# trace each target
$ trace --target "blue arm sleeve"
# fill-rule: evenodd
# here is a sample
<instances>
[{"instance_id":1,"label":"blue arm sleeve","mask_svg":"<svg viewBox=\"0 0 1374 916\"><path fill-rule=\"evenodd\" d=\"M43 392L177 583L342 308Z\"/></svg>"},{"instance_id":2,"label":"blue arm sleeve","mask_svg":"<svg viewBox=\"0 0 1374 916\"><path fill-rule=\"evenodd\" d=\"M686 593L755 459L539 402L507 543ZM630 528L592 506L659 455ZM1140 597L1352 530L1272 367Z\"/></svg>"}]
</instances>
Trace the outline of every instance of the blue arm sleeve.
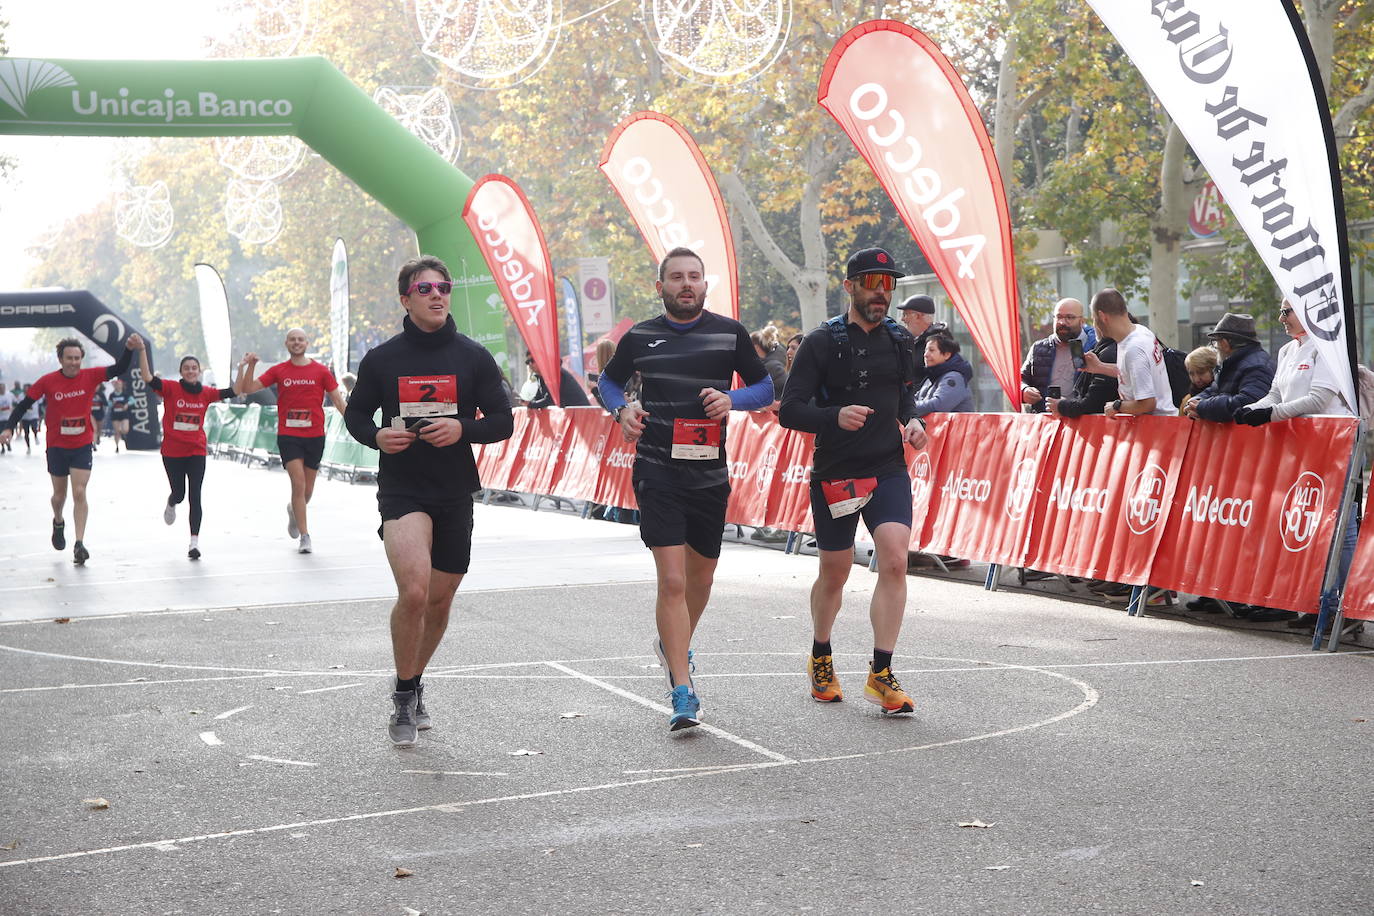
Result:
<instances>
[{"instance_id":1,"label":"blue arm sleeve","mask_svg":"<svg viewBox=\"0 0 1374 916\"><path fill-rule=\"evenodd\" d=\"M762 379L744 388L728 391L732 409L750 411L760 409L771 405L774 400L774 386L770 377L765 375Z\"/></svg>"},{"instance_id":2,"label":"blue arm sleeve","mask_svg":"<svg viewBox=\"0 0 1374 916\"><path fill-rule=\"evenodd\" d=\"M605 371L598 376L598 389L601 395L601 400L608 411L612 412L626 405L627 401L623 387L612 379Z\"/></svg>"}]
</instances>

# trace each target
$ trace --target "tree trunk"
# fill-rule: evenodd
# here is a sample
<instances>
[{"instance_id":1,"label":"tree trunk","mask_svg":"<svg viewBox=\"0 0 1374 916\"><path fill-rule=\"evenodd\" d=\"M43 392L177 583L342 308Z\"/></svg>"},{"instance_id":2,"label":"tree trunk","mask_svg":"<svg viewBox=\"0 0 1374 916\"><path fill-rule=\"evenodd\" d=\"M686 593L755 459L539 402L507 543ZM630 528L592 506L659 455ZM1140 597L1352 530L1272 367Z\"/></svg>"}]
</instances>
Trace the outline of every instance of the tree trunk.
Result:
<instances>
[{"instance_id":1,"label":"tree trunk","mask_svg":"<svg viewBox=\"0 0 1374 916\"><path fill-rule=\"evenodd\" d=\"M1008 15L1008 26L1004 40L1004 52L999 62L998 78L994 114L993 137L994 151L1009 199L1011 195L1015 148L1017 95L1019 75L1017 63L1018 35L1012 20L1017 12L1018 0L1006 0Z\"/></svg>"},{"instance_id":2,"label":"tree trunk","mask_svg":"<svg viewBox=\"0 0 1374 916\"><path fill-rule=\"evenodd\" d=\"M1151 328L1162 342L1171 346L1178 346L1178 305L1181 246L1186 231L1190 186L1184 175L1184 162L1187 145L1180 129L1171 121L1165 145L1160 177L1161 203L1150 222L1151 238L1151 257L1149 303Z\"/></svg>"}]
</instances>

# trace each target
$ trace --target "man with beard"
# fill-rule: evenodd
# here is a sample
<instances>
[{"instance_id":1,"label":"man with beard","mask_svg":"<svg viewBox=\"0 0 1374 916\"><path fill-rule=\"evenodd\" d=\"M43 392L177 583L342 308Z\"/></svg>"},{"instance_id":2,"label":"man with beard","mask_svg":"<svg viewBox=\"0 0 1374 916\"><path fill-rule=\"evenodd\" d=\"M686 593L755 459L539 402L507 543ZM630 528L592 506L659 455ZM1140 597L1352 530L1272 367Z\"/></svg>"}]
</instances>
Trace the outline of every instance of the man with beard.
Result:
<instances>
[{"instance_id":1,"label":"man with beard","mask_svg":"<svg viewBox=\"0 0 1374 916\"><path fill-rule=\"evenodd\" d=\"M755 410L769 406L774 400L773 385L742 323L704 310L707 287L702 260L692 250L680 247L669 251L660 265L656 291L664 303L664 314L635 325L624 336L597 381L604 405L617 420L626 441L637 443L632 479L639 507L641 540L653 553L657 576L656 620L659 633L652 646L665 672L672 703L670 731L700 725L700 704L692 682L691 638L707 604L718 559L730 490L725 457L725 421L730 410ZM623 389L637 370L642 380L642 404L628 403ZM738 373L749 387L730 391L733 374Z\"/></svg>"},{"instance_id":2,"label":"man with beard","mask_svg":"<svg viewBox=\"0 0 1374 916\"><path fill-rule=\"evenodd\" d=\"M874 540L879 576L870 605L874 651L864 695L887 714L912 713L915 706L890 670L906 605L906 567L912 520L911 485L902 444L923 448L928 440L916 414L911 374L913 338L902 326L886 317L891 292L900 273L887 251L870 247L850 257L843 286L850 298L848 310L807 334L798 352L781 401L780 422L782 426L816 434L811 497L820 568L810 596L814 643L807 664L812 697L821 702L839 702L843 695L834 667L830 635L841 606L843 588L853 564L853 548L858 519L861 515Z\"/></svg>"},{"instance_id":3,"label":"man with beard","mask_svg":"<svg viewBox=\"0 0 1374 916\"><path fill-rule=\"evenodd\" d=\"M1070 341L1079 340L1084 352L1092 350L1097 341L1094 329L1085 325L1082 302L1073 298L1065 298L1057 302L1054 313L1054 333L1032 344L1021 369L1022 399L1032 413L1046 411L1046 398L1050 387L1058 388L1062 395L1071 391L1082 367L1075 364L1070 347Z\"/></svg>"}]
</instances>

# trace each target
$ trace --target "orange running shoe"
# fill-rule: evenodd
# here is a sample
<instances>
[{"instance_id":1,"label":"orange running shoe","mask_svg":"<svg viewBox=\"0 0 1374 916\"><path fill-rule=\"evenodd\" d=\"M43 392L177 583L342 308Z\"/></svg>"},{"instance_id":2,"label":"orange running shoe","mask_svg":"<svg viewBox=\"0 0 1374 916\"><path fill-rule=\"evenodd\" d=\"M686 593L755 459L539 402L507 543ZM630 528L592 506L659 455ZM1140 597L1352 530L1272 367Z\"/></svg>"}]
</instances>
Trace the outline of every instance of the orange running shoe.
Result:
<instances>
[{"instance_id":1,"label":"orange running shoe","mask_svg":"<svg viewBox=\"0 0 1374 916\"><path fill-rule=\"evenodd\" d=\"M884 714L904 714L914 712L914 705L911 699L903 690L895 676L891 673L890 668L885 668L880 671L874 672L870 663L870 671L864 691L866 699L882 708Z\"/></svg>"},{"instance_id":2,"label":"orange running shoe","mask_svg":"<svg viewBox=\"0 0 1374 916\"><path fill-rule=\"evenodd\" d=\"M819 702L840 702L844 697L834 670L833 656L812 657L808 654L807 669L812 697Z\"/></svg>"}]
</instances>

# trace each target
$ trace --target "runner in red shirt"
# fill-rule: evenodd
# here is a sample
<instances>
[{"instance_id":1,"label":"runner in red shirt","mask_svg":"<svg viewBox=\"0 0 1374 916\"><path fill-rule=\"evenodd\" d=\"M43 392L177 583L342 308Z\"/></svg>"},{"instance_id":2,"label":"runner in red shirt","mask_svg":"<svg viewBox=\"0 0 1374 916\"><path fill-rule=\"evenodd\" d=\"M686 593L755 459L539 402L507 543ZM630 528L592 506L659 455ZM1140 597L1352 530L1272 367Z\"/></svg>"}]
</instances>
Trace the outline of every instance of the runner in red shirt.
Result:
<instances>
[{"instance_id":1,"label":"runner in red shirt","mask_svg":"<svg viewBox=\"0 0 1374 916\"><path fill-rule=\"evenodd\" d=\"M325 426L322 402L326 394L341 415L346 406L337 382L328 368L306 356L309 341L304 331L298 328L288 331L285 343L291 359L271 367L258 378L253 377L258 358L254 353L245 354L235 386L239 394L250 394L272 385L277 385L279 454L291 481L291 500L288 506L288 534L293 538L299 537L299 553L310 554L312 549L305 507L311 498L325 443Z\"/></svg>"},{"instance_id":2,"label":"runner in red shirt","mask_svg":"<svg viewBox=\"0 0 1374 916\"><path fill-rule=\"evenodd\" d=\"M164 380L152 374L145 347L139 346L140 373L145 383L160 394L164 404L161 454L171 489L163 513L164 522L169 525L175 522L176 506L189 496L190 544L187 557L197 561L201 556L197 541L202 518L201 493L208 449L205 428L205 416L210 404L236 395L234 388L206 388L201 381L201 367L197 356L184 356L179 365L180 380Z\"/></svg>"},{"instance_id":3,"label":"runner in red shirt","mask_svg":"<svg viewBox=\"0 0 1374 916\"><path fill-rule=\"evenodd\" d=\"M81 369L85 347L75 338L65 338L58 342L56 350L61 366L60 370L46 374L29 386L23 399L15 407L0 434L0 443L9 443L15 427L29 407L40 398L47 398L47 463L53 490L51 501L54 517L51 540L54 549L63 550L66 544L63 515L70 477L73 501L75 532L73 558L76 565L83 565L90 555L83 542L88 514L86 490L93 464L93 444L92 402L97 389L107 380L122 374L129 368L133 350L142 347L140 335L132 334L126 339L126 349L113 366Z\"/></svg>"}]
</instances>

